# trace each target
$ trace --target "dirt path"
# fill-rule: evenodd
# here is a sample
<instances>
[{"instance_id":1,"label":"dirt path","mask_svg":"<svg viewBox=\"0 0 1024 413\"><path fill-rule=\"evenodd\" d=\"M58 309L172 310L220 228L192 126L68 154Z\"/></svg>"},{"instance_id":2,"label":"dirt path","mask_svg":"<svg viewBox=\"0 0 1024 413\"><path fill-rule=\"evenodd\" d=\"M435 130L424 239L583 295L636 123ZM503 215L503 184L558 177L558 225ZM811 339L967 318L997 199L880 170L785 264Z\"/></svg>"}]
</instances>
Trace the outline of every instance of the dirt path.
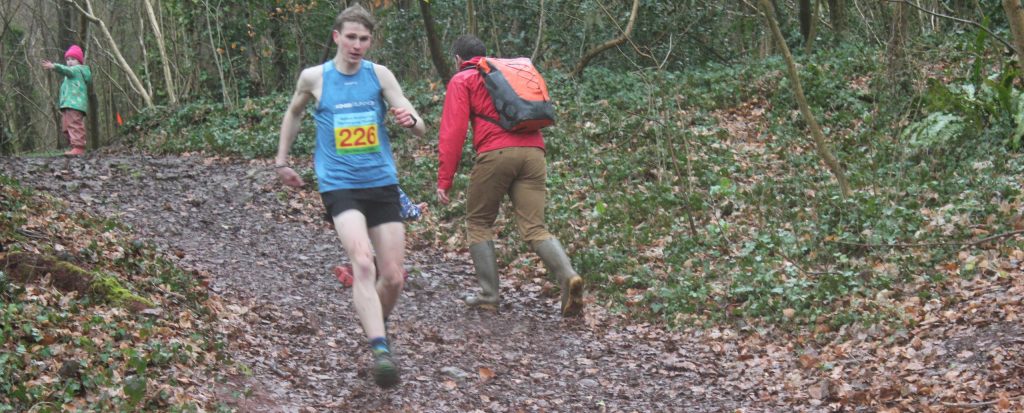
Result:
<instances>
[{"instance_id":1,"label":"dirt path","mask_svg":"<svg viewBox=\"0 0 1024 413\"><path fill-rule=\"evenodd\" d=\"M728 340L737 334L729 331L668 332L645 324L629 324L593 305L584 320L564 321L558 316L556 299L542 294L538 285L521 287L509 296L499 315L465 309L458 296L474 285L468 256L446 258L442 253L411 244L407 266L413 275L390 325L394 350L403 369L403 384L387 392L375 388L367 376L369 355L350 302L352 294L332 277L329 269L344 258L333 231L296 200L283 199L273 173L265 165L234 160L113 154L69 160L62 158L0 158L0 171L20 180L23 184L65 199L71 209L114 218L131 225L138 235L178 255L181 267L209 277L211 290L224 306L222 328L232 357L252 369L251 378L228 384L248 387L246 399L230 401L243 411L404 411L427 412L480 411L683 411L690 412L816 410L815 406L779 406L781 399L771 382L780 378L793 358L776 348L772 363L749 363L767 355L742 355Z\"/></svg>"}]
</instances>

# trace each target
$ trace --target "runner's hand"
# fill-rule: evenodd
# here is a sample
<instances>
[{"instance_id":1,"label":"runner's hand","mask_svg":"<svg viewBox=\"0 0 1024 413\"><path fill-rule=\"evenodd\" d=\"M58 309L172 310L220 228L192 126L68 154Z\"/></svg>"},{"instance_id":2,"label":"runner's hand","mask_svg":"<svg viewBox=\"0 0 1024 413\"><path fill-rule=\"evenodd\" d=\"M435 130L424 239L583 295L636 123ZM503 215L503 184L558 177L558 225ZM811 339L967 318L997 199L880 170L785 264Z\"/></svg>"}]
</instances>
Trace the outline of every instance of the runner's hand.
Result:
<instances>
[{"instance_id":1,"label":"runner's hand","mask_svg":"<svg viewBox=\"0 0 1024 413\"><path fill-rule=\"evenodd\" d=\"M394 117L396 123L400 126L404 128L410 128L416 125L417 121L411 111L405 108L397 107L392 107L389 111Z\"/></svg>"},{"instance_id":2,"label":"runner's hand","mask_svg":"<svg viewBox=\"0 0 1024 413\"><path fill-rule=\"evenodd\" d=\"M282 183L288 186L297 188L304 186L304 182L300 176L290 167L284 167L280 168L276 168L276 172Z\"/></svg>"},{"instance_id":3,"label":"runner's hand","mask_svg":"<svg viewBox=\"0 0 1024 413\"><path fill-rule=\"evenodd\" d=\"M439 188L436 190L436 194L439 201L443 204L447 205L450 201L448 194L448 190Z\"/></svg>"}]
</instances>

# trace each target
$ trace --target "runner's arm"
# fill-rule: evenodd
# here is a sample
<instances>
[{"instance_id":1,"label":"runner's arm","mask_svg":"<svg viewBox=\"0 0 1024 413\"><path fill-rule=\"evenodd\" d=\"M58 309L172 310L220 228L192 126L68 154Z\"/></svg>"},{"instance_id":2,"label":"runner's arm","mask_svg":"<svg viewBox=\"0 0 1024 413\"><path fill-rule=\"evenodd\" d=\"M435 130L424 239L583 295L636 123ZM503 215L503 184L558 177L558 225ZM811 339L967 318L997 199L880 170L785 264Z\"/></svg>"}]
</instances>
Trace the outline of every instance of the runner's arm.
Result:
<instances>
[{"instance_id":1,"label":"runner's arm","mask_svg":"<svg viewBox=\"0 0 1024 413\"><path fill-rule=\"evenodd\" d=\"M409 130L417 137L423 137L427 131L424 123L411 103L405 96L397 80L392 72L384 66L378 65L374 65L375 72L380 82L383 96L389 106L397 124Z\"/></svg>"},{"instance_id":2,"label":"runner's arm","mask_svg":"<svg viewBox=\"0 0 1024 413\"><path fill-rule=\"evenodd\" d=\"M275 165L288 165L289 153L292 146L299 132L301 121L307 105L313 97L312 90L312 81L311 76L315 74L307 68L301 73L297 83L295 92L284 114L280 131L279 146L275 160Z\"/></svg>"},{"instance_id":3,"label":"runner's arm","mask_svg":"<svg viewBox=\"0 0 1024 413\"><path fill-rule=\"evenodd\" d=\"M279 146L274 162L275 171L283 183L288 186L299 187L304 185L303 179L290 167L289 158L289 153L300 129L300 125L306 106L314 96L312 92L315 75L314 70L306 69L300 75L295 92L284 114L280 131Z\"/></svg>"}]
</instances>

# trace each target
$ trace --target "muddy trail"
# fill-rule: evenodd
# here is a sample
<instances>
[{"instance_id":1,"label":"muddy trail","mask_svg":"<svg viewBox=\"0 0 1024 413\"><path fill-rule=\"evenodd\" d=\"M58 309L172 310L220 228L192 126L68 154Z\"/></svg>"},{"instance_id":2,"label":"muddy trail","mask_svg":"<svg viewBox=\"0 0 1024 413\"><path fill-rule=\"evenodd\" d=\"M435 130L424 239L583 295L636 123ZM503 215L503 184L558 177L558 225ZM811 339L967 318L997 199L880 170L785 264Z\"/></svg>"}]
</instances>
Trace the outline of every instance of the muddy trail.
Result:
<instances>
[{"instance_id":1,"label":"muddy trail","mask_svg":"<svg viewBox=\"0 0 1024 413\"><path fill-rule=\"evenodd\" d=\"M790 354L770 344L763 354L747 354L735 330L669 331L608 313L593 296L583 319L563 320L558 314L557 296L531 281L511 286L503 279L504 304L497 314L468 309L460 301L461 294L476 287L468 254L447 254L410 239L406 264L412 275L389 325L393 349L402 369L402 384L391 390L378 389L368 376L369 352L351 304L351 293L332 276L330 268L346 260L333 231L319 216L319 198L310 190L285 192L266 162L204 157L160 157L128 153L105 153L80 158L2 158L0 171L35 189L67 201L68 209L116 219L130 226L140 239L150 241L177 257L180 267L209 278L209 290L222 302L220 328L231 358L251 369L251 373L234 375L218 394L222 401L242 411L287 412L322 411L592 411L689 412L818 410L822 407L789 405L778 384L794 361Z\"/></svg>"}]
</instances>

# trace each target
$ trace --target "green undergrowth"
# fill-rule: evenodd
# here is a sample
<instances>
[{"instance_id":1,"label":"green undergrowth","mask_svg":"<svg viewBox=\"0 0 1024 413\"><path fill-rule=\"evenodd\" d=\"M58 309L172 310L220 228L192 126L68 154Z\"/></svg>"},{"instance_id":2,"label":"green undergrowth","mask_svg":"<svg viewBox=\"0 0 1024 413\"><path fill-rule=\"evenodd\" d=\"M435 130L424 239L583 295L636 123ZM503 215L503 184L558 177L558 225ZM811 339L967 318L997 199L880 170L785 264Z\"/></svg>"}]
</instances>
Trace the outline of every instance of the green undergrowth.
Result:
<instances>
[{"instance_id":1,"label":"green undergrowth","mask_svg":"<svg viewBox=\"0 0 1024 413\"><path fill-rule=\"evenodd\" d=\"M209 411L223 408L208 401L199 402L193 399L195 378L225 370L228 360L214 330L205 287L197 276L183 271L154 246L131 238L130 229L112 220L81 215L67 216L61 202L23 187L19 183L0 174L0 282L0 412L115 411Z\"/></svg>"},{"instance_id":2,"label":"green undergrowth","mask_svg":"<svg viewBox=\"0 0 1024 413\"><path fill-rule=\"evenodd\" d=\"M1024 130L1016 104L1019 93L1005 82L998 56L989 57L991 71L980 76L970 63L951 62L943 72L926 73L915 93L894 94L884 84L885 61L879 50L859 44L800 58L800 74L804 92L855 192L844 198L814 147L796 105L783 61L771 58L751 65L705 66L682 73L588 69L582 79L571 79L559 72L544 73L560 116L557 125L545 130L548 154L549 227L569 250L577 270L584 274L600 305L635 316L659 318L674 324L732 322L837 328L852 323L909 322L900 311L900 300L939 298L951 280L982 274L963 262L983 253L1000 254L1021 246L1012 236L994 245L971 245L976 237L1012 231L1013 215L1021 213L1021 176L1024 164L1009 132ZM404 189L415 199L431 201L436 225L413 224L409 230L446 248L464 248L464 194L473 157L468 143L453 189L453 206L445 207L432 203L436 174L436 133L444 90L413 80L403 87L428 124L428 137L419 140L400 132L393 143ZM135 138L144 143L154 132L165 138L160 147L273 157L284 97L258 100L238 113L201 106L181 109L166 119L195 119L201 113L206 126L153 118L152 130ZM528 252L507 216L499 218L503 265L512 263ZM198 129L230 131L229 148L209 145L209 131L196 134ZM312 140L305 131L295 153L308 153ZM231 129L253 113L268 114L237 129ZM963 120L938 124L914 123L954 118Z\"/></svg>"},{"instance_id":3,"label":"green undergrowth","mask_svg":"<svg viewBox=\"0 0 1024 413\"><path fill-rule=\"evenodd\" d=\"M246 157L272 157L277 148L277 141L284 109L291 95L274 95L267 97L241 100L238 105L232 107L206 101L193 102L176 108L158 107L144 110L126 123L128 143L158 153L205 152ZM293 154L312 153L313 144L311 123L303 126L293 150Z\"/></svg>"}]
</instances>

